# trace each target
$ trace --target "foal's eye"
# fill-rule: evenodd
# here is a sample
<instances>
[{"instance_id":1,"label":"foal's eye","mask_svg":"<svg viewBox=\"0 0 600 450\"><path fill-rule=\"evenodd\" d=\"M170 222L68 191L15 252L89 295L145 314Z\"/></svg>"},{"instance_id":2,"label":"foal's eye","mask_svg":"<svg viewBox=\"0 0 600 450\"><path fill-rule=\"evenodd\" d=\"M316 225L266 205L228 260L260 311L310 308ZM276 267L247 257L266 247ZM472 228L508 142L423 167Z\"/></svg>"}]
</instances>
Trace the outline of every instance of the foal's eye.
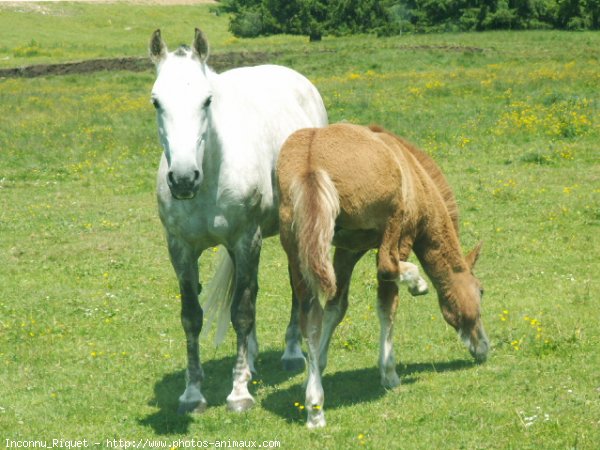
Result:
<instances>
[{"instance_id":1,"label":"foal's eye","mask_svg":"<svg viewBox=\"0 0 600 450\"><path fill-rule=\"evenodd\" d=\"M209 96L205 101L203 105L203 108L208 108L211 104L212 100L212 96Z\"/></svg>"}]
</instances>

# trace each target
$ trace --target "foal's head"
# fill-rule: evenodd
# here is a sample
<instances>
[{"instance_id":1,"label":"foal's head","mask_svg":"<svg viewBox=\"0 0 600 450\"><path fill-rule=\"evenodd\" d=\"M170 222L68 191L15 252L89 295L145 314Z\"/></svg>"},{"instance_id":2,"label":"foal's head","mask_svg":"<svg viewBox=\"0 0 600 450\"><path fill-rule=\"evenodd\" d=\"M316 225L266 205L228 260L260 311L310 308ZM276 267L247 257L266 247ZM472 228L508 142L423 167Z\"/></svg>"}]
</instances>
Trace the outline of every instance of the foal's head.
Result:
<instances>
[{"instance_id":1,"label":"foal's head","mask_svg":"<svg viewBox=\"0 0 600 450\"><path fill-rule=\"evenodd\" d=\"M480 308L483 289L480 282L473 274L473 269L481 249L481 242L464 258L468 269L453 273L450 278L438 291L439 301L444 318L450 325L454 327L476 361L481 362L486 360L489 347L489 342L482 324Z\"/></svg>"},{"instance_id":2,"label":"foal's head","mask_svg":"<svg viewBox=\"0 0 600 450\"><path fill-rule=\"evenodd\" d=\"M211 86L207 77L208 70L205 63L208 56L208 43L203 33L197 28L192 47L182 46L173 52L169 52L158 29L153 33L150 43L150 55L157 68L157 77L152 90L152 102L157 111L158 126L160 138L169 167L166 180L173 196L178 199L194 198L203 180L202 163L212 95Z\"/></svg>"}]
</instances>

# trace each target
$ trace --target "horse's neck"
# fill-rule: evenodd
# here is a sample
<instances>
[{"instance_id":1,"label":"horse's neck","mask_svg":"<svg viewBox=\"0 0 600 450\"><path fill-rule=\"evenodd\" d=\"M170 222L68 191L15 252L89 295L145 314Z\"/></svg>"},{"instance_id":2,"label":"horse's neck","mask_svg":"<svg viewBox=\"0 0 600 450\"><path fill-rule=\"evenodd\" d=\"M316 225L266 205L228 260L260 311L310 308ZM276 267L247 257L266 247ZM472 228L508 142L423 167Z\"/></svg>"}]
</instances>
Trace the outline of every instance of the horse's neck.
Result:
<instances>
[{"instance_id":1,"label":"horse's neck","mask_svg":"<svg viewBox=\"0 0 600 450\"><path fill-rule=\"evenodd\" d=\"M436 200L427 215L423 229L421 229L413 248L424 269L438 290L443 289L450 284L454 274L468 270L466 262L462 254L458 236L452 220L444 205Z\"/></svg>"},{"instance_id":2,"label":"horse's neck","mask_svg":"<svg viewBox=\"0 0 600 450\"><path fill-rule=\"evenodd\" d=\"M253 180L258 176L270 176L262 169L272 169L276 158L272 153L276 147L272 141L276 140L275 125L269 130L270 122L280 119L263 109L257 108L255 96L248 94L248 82L241 72L237 72L235 76L210 72L206 74L210 81L213 96L207 134L207 147L204 154L205 162L211 169L209 176L220 177L220 183L230 182L236 185L244 185L249 178ZM249 173L258 171L262 173Z\"/></svg>"}]
</instances>

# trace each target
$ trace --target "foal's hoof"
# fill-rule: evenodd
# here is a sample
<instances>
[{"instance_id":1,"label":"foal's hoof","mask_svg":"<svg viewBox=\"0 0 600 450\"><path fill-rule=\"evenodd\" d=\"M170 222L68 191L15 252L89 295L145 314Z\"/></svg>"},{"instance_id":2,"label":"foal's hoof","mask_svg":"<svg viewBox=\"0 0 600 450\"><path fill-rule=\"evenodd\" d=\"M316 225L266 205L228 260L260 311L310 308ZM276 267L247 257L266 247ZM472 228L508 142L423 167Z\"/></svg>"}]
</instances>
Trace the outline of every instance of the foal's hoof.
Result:
<instances>
[{"instance_id":1,"label":"foal's hoof","mask_svg":"<svg viewBox=\"0 0 600 450\"><path fill-rule=\"evenodd\" d=\"M428 294L428 289L426 286L424 289L420 289L417 287L413 288L409 288L409 293L413 296L419 296Z\"/></svg>"},{"instance_id":2,"label":"foal's hoof","mask_svg":"<svg viewBox=\"0 0 600 450\"><path fill-rule=\"evenodd\" d=\"M304 357L300 358L282 359L282 366L285 371L292 372L300 372L304 370L306 366L306 362Z\"/></svg>"},{"instance_id":3,"label":"foal's hoof","mask_svg":"<svg viewBox=\"0 0 600 450\"><path fill-rule=\"evenodd\" d=\"M249 410L253 407L255 403L254 399L250 397L251 398L242 398L234 400L227 399L227 406L229 410L238 413L244 412Z\"/></svg>"},{"instance_id":4,"label":"foal's hoof","mask_svg":"<svg viewBox=\"0 0 600 450\"><path fill-rule=\"evenodd\" d=\"M428 293L428 286L425 280L421 278L420 278L415 285L409 287L409 291L412 296L417 296L424 295Z\"/></svg>"},{"instance_id":5,"label":"foal's hoof","mask_svg":"<svg viewBox=\"0 0 600 450\"><path fill-rule=\"evenodd\" d=\"M193 401L191 402L180 402L178 409L178 414L182 415L190 413L197 414L202 414L207 409L207 405L206 401Z\"/></svg>"}]
</instances>

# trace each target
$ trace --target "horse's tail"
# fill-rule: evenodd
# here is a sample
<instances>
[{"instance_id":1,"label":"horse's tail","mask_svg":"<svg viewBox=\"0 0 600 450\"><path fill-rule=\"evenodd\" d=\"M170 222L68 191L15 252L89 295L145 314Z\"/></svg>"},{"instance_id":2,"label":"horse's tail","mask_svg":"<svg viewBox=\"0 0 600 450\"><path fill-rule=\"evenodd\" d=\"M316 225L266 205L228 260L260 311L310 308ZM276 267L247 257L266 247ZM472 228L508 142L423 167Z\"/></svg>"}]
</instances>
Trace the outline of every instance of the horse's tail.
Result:
<instances>
[{"instance_id":1,"label":"horse's tail","mask_svg":"<svg viewBox=\"0 0 600 450\"><path fill-rule=\"evenodd\" d=\"M336 291L336 279L334 269L329 255L334 235L335 222L340 210L338 193L330 177L324 170L311 170L297 178L291 187L291 200L293 207L293 228L298 246L298 254L301 272L312 291L327 298L332 297Z\"/></svg>"},{"instance_id":2,"label":"horse's tail","mask_svg":"<svg viewBox=\"0 0 600 450\"><path fill-rule=\"evenodd\" d=\"M215 347L223 342L229 326L231 314L231 310L233 291L234 267L233 262L228 252L224 247L220 247L217 255L218 259L216 271L213 277L206 288L201 294L200 300L203 305L205 323L202 329L202 336L207 336L215 321L217 326L214 340Z\"/></svg>"}]
</instances>

